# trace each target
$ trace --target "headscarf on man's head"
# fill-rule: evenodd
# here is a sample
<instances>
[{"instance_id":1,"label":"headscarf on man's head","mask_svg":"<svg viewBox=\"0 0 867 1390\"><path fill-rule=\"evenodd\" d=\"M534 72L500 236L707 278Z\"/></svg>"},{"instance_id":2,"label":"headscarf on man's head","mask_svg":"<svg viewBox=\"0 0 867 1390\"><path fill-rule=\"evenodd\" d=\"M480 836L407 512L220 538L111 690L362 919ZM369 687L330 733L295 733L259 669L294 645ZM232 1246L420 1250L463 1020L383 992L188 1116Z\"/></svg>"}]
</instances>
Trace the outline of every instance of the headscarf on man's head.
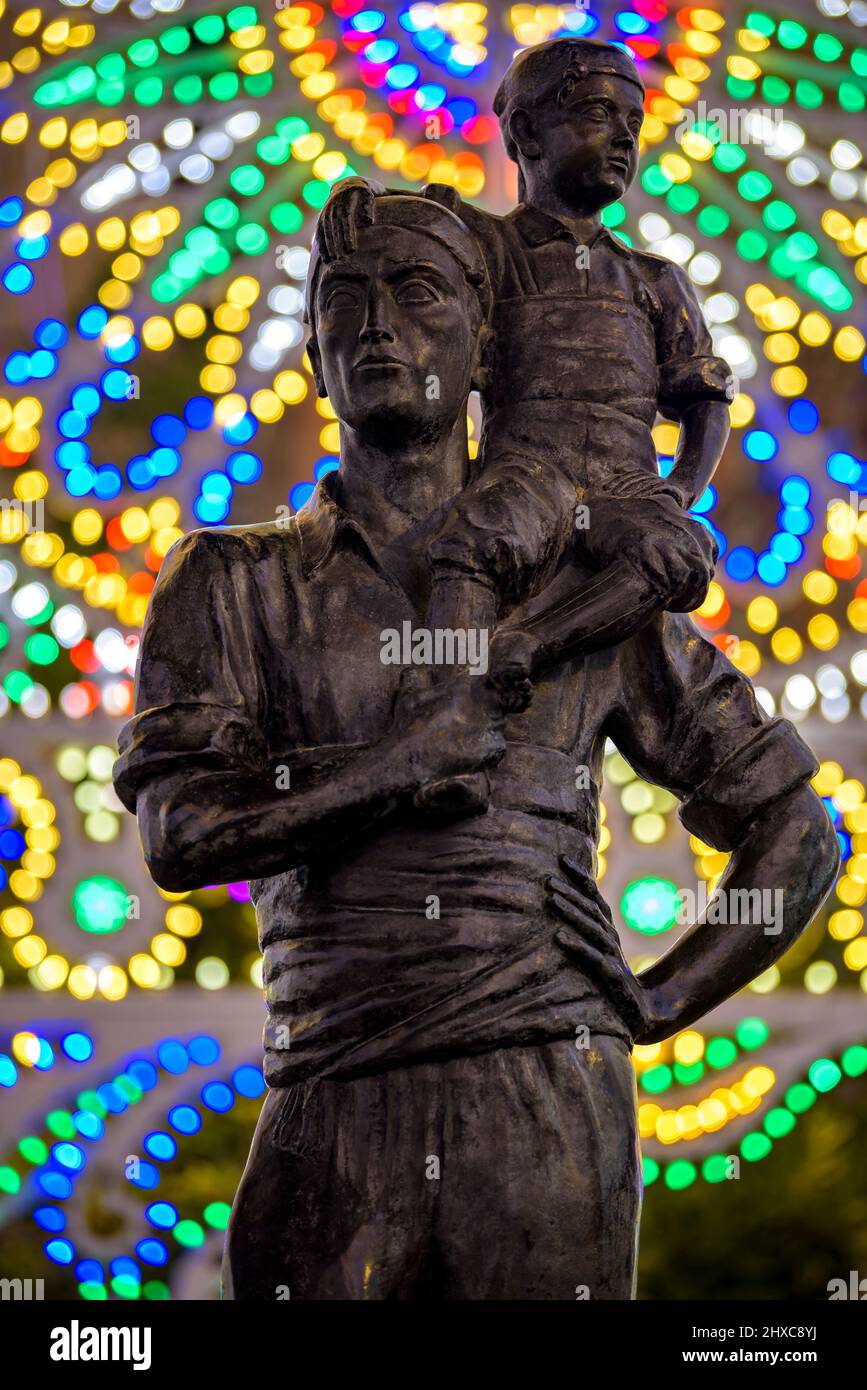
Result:
<instances>
[{"instance_id":1,"label":"headscarf on man's head","mask_svg":"<svg viewBox=\"0 0 867 1390\"><path fill-rule=\"evenodd\" d=\"M390 192L376 196L373 203L373 224L400 227L423 234L446 248L456 261L478 297L483 322L487 321L491 311L492 293L484 260L477 241L467 226L456 214L436 199L436 185L429 185L430 197ZM313 239L308 275L304 321L315 328L315 295L319 272L325 259L320 227L318 223Z\"/></svg>"}]
</instances>

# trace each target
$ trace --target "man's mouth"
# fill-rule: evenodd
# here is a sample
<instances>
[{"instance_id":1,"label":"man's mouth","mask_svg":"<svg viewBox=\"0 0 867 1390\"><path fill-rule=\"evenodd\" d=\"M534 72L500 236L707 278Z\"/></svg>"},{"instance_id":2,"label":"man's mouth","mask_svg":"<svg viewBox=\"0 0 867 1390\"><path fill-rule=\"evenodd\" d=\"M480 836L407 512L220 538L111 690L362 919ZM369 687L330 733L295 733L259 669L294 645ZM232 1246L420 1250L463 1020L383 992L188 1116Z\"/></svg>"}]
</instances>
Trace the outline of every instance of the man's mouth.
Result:
<instances>
[{"instance_id":1,"label":"man's mouth","mask_svg":"<svg viewBox=\"0 0 867 1390\"><path fill-rule=\"evenodd\" d=\"M392 356L385 354L376 354L370 353L362 357L356 364L356 369L392 367L403 367L407 365L404 362Z\"/></svg>"},{"instance_id":2,"label":"man's mouth","mask_svg":"<svg viewBox=\"0 0 867 1390\"><path fill-rule=\"evenodd\" d=\"M629 171L629 162L626 158L618 156L613 156L608 158L608 165L613 168L626 175Z\"/></svg>"}]
</instances>

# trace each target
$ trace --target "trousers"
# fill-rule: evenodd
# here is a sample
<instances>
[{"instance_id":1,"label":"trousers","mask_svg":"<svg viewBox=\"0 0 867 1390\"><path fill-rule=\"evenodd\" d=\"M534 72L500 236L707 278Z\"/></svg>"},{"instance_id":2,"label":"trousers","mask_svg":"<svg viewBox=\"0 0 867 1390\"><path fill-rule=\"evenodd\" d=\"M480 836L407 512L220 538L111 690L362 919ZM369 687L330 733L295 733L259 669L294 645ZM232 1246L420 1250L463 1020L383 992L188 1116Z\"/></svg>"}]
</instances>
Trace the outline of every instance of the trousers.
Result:
<instances>
[{"instance_id":1,"label":"trousers","mask_svg":"<svg viewBox=\"0 0 867 1390\"><path fill-rule=\"evenodd\" d=\"M641 1188L634 1075L628 1045L616 1037L594 1036L586 1048L567 1040L418 1063L348 1080L306 1080L268 1093L229 1222L223 1265L223 1297L238 1300L526 1300L631 1299L634 1289Z\"/></svg>"}]
</instances>

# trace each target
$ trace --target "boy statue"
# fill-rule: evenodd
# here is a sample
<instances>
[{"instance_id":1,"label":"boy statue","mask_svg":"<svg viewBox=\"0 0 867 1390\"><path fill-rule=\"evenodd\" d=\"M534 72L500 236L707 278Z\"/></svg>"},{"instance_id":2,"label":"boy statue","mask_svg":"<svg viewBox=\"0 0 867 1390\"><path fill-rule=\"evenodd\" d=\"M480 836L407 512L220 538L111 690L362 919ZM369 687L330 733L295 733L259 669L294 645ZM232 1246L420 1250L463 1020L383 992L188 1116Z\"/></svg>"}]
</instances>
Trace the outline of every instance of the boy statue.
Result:
<instances>
[{"instance_id":1,"label":"boy statue","mask_svg":"<svg viewBox=\"0 0 867 1390\"><path fill-rule=\"evenodd\" d=\"M621 47L599 40L556 39L517 54L494 100L507 152L518 163L521 204L504 218L463 203L451 188L431 184L425 193L458 213L480 242L494 295L493 336L485 388L481 467L474 482L457 497L429 551L433 583L427 620L430 630L494 626L547 584L571 541L593 570L617 564L628 567L632 597L647 611L689 611L703 602L717 553L708 531L686 513L713 476L728 435L732 377L727 363L712 355L710 338L686 274L663 257L629 249L600 223L600 210L622 197L636 175L644 90L636 66ZM528 629L504 624L491 644L492 679L511 709L528 703L539 644ZM359 226L370 223L377 186L352 178L338 185L322 217L326 254L336 258L352 247ZM665 481L659 475L651 430L658 411L681 422L675 468ZM483 809L487 799L483 777L463 789Z\"/></svg>"}]
</instances>

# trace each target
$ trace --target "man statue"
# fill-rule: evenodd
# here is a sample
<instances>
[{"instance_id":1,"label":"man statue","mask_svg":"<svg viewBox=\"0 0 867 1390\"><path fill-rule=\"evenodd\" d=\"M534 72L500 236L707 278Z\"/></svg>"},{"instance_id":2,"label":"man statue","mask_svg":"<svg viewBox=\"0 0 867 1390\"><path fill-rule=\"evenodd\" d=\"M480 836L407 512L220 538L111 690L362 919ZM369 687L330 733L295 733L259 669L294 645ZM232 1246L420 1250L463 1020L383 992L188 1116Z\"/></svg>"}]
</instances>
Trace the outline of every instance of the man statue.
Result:
<instances>
[{"instance_id":1,"label":"man statue","mask_svg":"<svg viewBox=\"0 0 867 1390\"><path fill-rule=\"evenodd\" d=\"M114 785L138 817L146 861L157 884L175 892L250 877L264 961L266 1098L229 1224L223 1292L236 1300L631 1298L641 1190L631 1043L663 1039L689 1025L772 964L808 924L830 888L838 862L836 836L810 782L817 764L789 722L763 716L750 685L683 614L658 613L626 639L604 648L598 633L617 632L618 589L606 590L583 555L562 554L545 601L592 589L587 635L537 674L529 707L504 714L499 690L486 679L426 680L426 668L383 660L385 635L422 622L432 591L427 548L473 473L467 445L466 397L480 386L490 294L476 239L452 211L425 197L381 196L346 254L319 257L310 296L310 362L341 423L340 464L287 527L277 522L190 532L166 556L150 603L137 674L136 714L122 731ZM642 975L631 975L594 877L603 753L610 736L640 775L676 793L687 828L732 855L721 890L784 888L783 922L720 928L700 920ZM439 782L488 773L487 800L471 814L433 815L418 793Z\"/></svg>"}]
</instances>

